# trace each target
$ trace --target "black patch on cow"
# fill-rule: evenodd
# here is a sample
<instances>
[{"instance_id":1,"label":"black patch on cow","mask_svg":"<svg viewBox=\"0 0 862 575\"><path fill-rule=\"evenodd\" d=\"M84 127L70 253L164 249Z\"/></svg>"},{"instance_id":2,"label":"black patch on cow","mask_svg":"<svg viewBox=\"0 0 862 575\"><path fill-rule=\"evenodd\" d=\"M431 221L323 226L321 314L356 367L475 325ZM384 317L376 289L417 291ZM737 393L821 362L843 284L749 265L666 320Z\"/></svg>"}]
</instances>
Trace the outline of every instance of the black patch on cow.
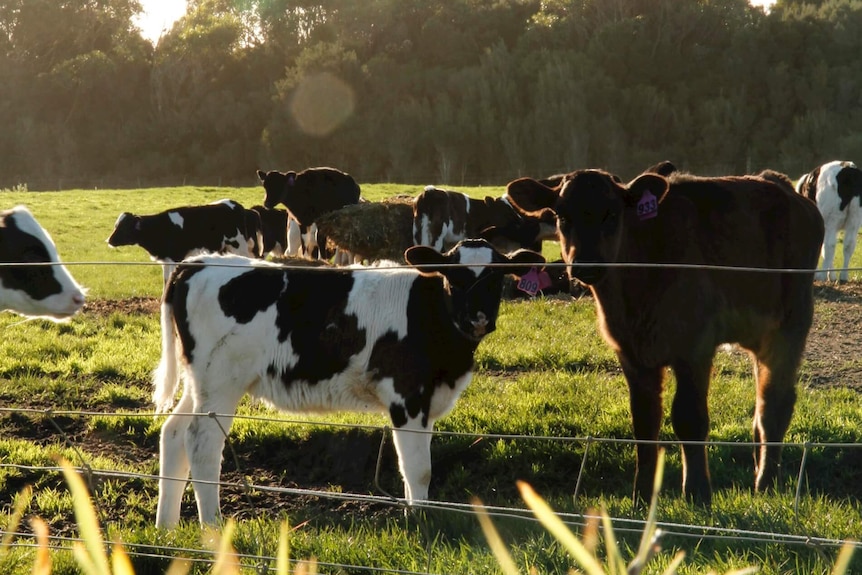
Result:
<instances>
[{"instance_id":1,"label":"black patch on cow","mask_svg":"<svg viewBox=\"0 0 862 575\"><path fill-rule=\"evenodd\" d=\"M407 423L408 419L405 410L404 406L401 404L394 403L390 405L390 417L392 422L395 427L399 428L403 426Z\"/></svg>"},{"instance_id":2,"label":"black patch on cow","mask_svg":"<svg viewBox=\"0 0 862 575\"><path fill-rule=\"evenodd\" d=\"M238 323L244 324L253 320L256 314L270 308L277 300L284 288L286 271L276 268L254 268L229 280L219 290L218 299L220 307L226 316L234 318Z\"/></svg>"},{"instance_id":3,"label":"black patch on cow","mask_svg":"<svg viewBox=\"0 0 862 575\"><path fill-rule=\"evenodd\" d=\"M366 347L366 331L358 327L358 317L345 312L349 294L355 281L351 273L286 273L287 283L276 304L278 312L276 320L279 342L283 343L290 337L291 346L298 359L293 367L282 369L281 378L286 387L298 379L313 384L330 378L344 370L352 357Z\"/></svg>"},{"instance_id":4,"label":"black patch on cow","mask_svg":"<svg viewBox=\"0 0 862 575\"><path fill-rule=\"evenodd\" d=\"M836 180L840 202L840 210L844 210L850 203L853 199L858 197L862 206L862 170L853 166L844 166L836 175Z\"/></svg>"},{"instance_id":5,"label":"black patch on cow","mask_svg":"<svg viewBox=\"0 0 862 575\"><path fill-rule=\"evenodd\" d=\"M11 213L0 219L0 261L10 263L39 263L52 261L47 248L40 239L24 231L18 226L15 213ZM41 300L61 292L62 287L55 277L53 266L0 266L0 282L8 289L22 291L35 300Z\"/></svg>"},{"instance_id":6,"label":"black patch on cow","mask_svg":"<svg viewBox=\"0 0 862 575\"><path fill-rule=\"evenodd\" d=\"M427 425L431 398L436 388L445 385L453 387L456 380L471 370L476 343L463 338L454 326L441 277L417 277L411 287L407 308L407 335L400 339L395 332L388 332L374 343L369 363L369 370L373 372L376 379L392 378L395 392L403 397L407 415L412 419L422 413L422 424Z\"/></svg>"},{"instance_id":7,"label":"black patch on cow","mask_svg":"<svg viewBox=\"0 0 862 575\"><path fill-rule=\"evenodd\" d=\"M203 270L204 266L186 266L180 265L175 269L164 290L163 301L173 307L174 322L181 342L184 355L187 362L192 364L195 341L190 332L190 325L188 309L188 300L189 288L188 283L191 277Z\"/></svg>"}]
</instances>

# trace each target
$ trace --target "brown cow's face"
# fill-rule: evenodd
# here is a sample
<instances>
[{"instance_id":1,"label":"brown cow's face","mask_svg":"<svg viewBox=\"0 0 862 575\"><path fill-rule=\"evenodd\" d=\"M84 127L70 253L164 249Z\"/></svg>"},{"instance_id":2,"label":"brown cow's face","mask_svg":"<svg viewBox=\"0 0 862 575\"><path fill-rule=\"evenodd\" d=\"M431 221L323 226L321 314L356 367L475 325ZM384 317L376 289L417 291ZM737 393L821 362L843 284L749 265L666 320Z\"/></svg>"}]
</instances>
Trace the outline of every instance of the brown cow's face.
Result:
<instances>
[{"instance_id":1,"label":"brown cow's face","mask_svg":"<svg viewBox=\"0 0 862 575\"><path fill-rule=\"evenodd\" d=\"M588 170L575 173L571 179L564 183L554 209L557 215L558 235L564 260L569 264L569 276L588 285L596 283L605 275L607 268L586 266L582 264L597 263L605 264L616 261L625 202L626 189L609 174L596 170Z\"/></svg>"}]
</instances>

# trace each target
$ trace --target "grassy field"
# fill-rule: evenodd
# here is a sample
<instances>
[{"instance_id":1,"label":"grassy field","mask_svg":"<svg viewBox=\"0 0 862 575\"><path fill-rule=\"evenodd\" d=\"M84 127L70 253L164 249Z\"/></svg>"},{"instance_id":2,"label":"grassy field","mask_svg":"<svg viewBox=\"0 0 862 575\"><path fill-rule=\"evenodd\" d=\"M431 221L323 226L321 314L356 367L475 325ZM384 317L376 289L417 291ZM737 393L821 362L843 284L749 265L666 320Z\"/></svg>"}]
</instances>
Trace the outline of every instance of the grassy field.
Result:
<instances>
[{"instance_id":1,"label":"grassy field","mask_svg":"<svg viewBox=\"0 0 862 575\"><path fill-rule=\"evenodd\" d=\"M634 457L626 386L613 354L597 334L592 300L546 299L503 303L497 330L478 347L476 377L451 414L439 422L433 444L432 498L453 504L409 513L378 498L401 493L401 483L385 418L367 415L300 416L275 413L245 402L232 431L224 465L223 507L238 523L235 543L249 574L276 551L280 521L290 521L292 558L317 557L322 573L408 572L457 574L499 572L475 517L462 506L477 498L498 510L492 517L521 572L562 573L575 564L553 538L526 515L514 482L526 480L577 530L595 509L608 509L623 547L633 555L647 510L631 503ZM157 491L159 418L152 415L150 375L159 358L159 324L155 313L85 312L66 324L28 321L0 313L0 502L7 514L17 493L27 484L35 488L26 514L46 519L59 547L77 534L70 499L55 460L59 454L84 469L107 537L126 542L138 573L164 573L170 555L207 559L206 539L196 525L194 500L189 490L182 510L188 522L172 532L153 528ZM711 407L711 472L716 495L711 510L691 505L680 497L681 464L678 447L670 446L658 517L667 535L648 572L661 572L679 549L688 554L680 573L701 573L757 565L763 574L829 573L841 541L862 535L860 488L861 451L848 444L862 444L862 413L858 391L802 385L786 451L783 489L775 494L754 496L750 426L754 399L750 362L742 353L720 352L716 360ZM2 194L4 207L25 203L51 233L63 259L94 301L135 297L155 298L161 290L161 272L139 248L110 249L105 243L120 212L153 213L174 206L207 203L227 196L249 206L262 201L262 188L187 188L142 190L94 190ZM21 544L0 559L0 573L31 573L33 550ZM418 187L373 184L362 188L369 200L419 191ZM79 573L69 551L55 553L54 573ZM498 195L502 188L465 189L472 195ZM851 572L862 570L862 553L857 552ZM661 439L674 439L667 417ZM557 258L551 242L545 254Z\"/></svg>"}]
</instances>

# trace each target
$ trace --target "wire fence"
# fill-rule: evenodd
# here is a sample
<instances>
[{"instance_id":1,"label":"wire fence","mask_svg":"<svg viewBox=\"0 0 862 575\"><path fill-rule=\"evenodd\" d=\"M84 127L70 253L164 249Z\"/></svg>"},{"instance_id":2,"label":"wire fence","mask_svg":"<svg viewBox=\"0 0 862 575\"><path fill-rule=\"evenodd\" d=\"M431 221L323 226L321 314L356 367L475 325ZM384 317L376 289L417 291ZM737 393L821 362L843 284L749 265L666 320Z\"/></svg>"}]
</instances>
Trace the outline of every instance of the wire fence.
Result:
<instances>
[{"instance_id":1,"label":"wire fence","mask_svg":"<svg viewBox=\"0 0 862 575\"><path fill-rule=\"evenodd\" d=\"M216 482L194 481L200 483L212 483L241 492L248 497L252 493L262 493L274 497L309 497L323 500L380 505L408 509L462 514L472 516L478 515L476 505L445 501L420 501L408 506L403 500L390 494L380 486L379 476L382 465L383 444L391 430L388 426L360 425L253 415L178 413L183 416L209 418L232 415L235 419L295 426L299 425L370 430L381 432L383 437L378 455L374 482L378 495L338 492L288 487L244 481L240 483L220 480ZM701 540L730 541L758 544L770 543L826 549L838 549L846 540L809 535L789 534L715 526L658 521L658 526L666 538L676 537ZM713 447L756 448L763 443L731 441L686 441L672 440L646 441L630 439L586 436L579 437L437 431L413 431L438 436L454 436L472 440L543 441L580 444L583 448L583 459L575 481L572 499L576 499L585 474L589 472L589 447L596 444L632 445L650 443L667 448L685 445L704 445ZM42 415L50 420L65 444L74 450L79 459L76 468L91 487L95 505L99 509L97 485L104 479L156 482L164 478L158 475L95 467L65 431L58 417L128 417L132 415L159 417L164 415L147 412L110 412L0 408L0 414L27 413ZM833 450L861 449L859 442L781 442L785 448L796 448L803 452L799 467L794 474L797 479L793 512L799 517L808 454L814 449ZM209 563L214 561L214 552L199 549L134 543L128 545L130 554L167 559L182 557L194 562ZM483 506L492 519L516 520L538 525L529 509L502 506ZM637 535L643 532L647 521L623 517L611 517L615 532ZM62 474L59 466L44 466L2 462L0 469L21 472ZM590 520L599 519L595 514L558 512L558 516L571 530L583 529ZM275 556L239 554L237 558L251 568L274 564ZM429 573L320 562L320 566L372 572ZM16 537L15 546L35 546L31 532L1 532ZM51 535L50 540L55 549L69 550L74 538ZM235 456L233 460L241 476L246 477L238 460ZM227 450L233 452L230 436L225 434ZM853 545L862 550L862 541Z\"/></svg>"},{"instance_id":2,"label":"wire fence","mask_svg":"<svg viewBox=\"0 0 862 575\"><path fill-rule=\"evenodd\" d=\"M474 516L478 513L476 505L445 501L419 501L409 506L401 499L389 493L381 486L380 477L384 444L392 431L388 425L360 425L256 415L209 413L177 413L182 416L214 418L223 417L281 425L344 428L371 431L381 433L381 444L377 457L374 483L376 494L349 493L288 487L244 481L240 483L218 480L218 486L240 491L248 498L252 492L276 497L302 497L404 508L414 511L429 511ZM0 415L23 414L40 415L49 421L64 444L77 454L76 470L88 481L95 506L99 509L99 490L94 487L104 480L157 482L164 477L147 473L100 468L95 465L66 430L64 422L59 419L126 418L131 416L164 417L153 412L32 409L16 407L0 407ZM572 500L578 497L585 478L590 472L590 448L602 444L629 446L647 443L677 448L683 445L705 445L709 447L760 448L764 443L733 441L689 441L671 440L649 441L613 437L534 435L440 431L412 431L437 436L465 438L474 443L481 440L500 440L516 442L541 441L580 445L583 455L572 489ZM665 536L701 540L745 542L755 544L768 543L831 550L841 547L847 540L810 535L782 533L660 521L658 525ZM803 441L779 443L786 448L794 448L801 452L798 469L793 472L796 483L793 511L799 521L805 494L804 486L812 450L836 451L862 449L861 443ZM215 563L215 551L166 545L124 543L127 552L133 556L168 560L180 557L204 565ZM583 264L592 267L665 267L731 272L799 273L812 274L812 269L772 269L694 264L618 264ZM539 524L530 511L523 507L483 506L491 518ZM317 562L319 567L356 572L428 575L430 570L416 571L348 564ZM242 566L263 573L274 571L276 557L262 553L258 554L237 554L236 558ZM53 465L32 465L0 460L0 469L5 472L62 474L61 467ZM647 521L623 517L611 517L615 532L640 535ZM572 529L581 529L599 517L589 513L561 513L557 515ZM23 549L36 547L35 535L26 531L9 532L0 529L0 535L14 536L14 546ZM80 539L53 534L49 539L51 550L68 550ZM160 265L155 262L81 262L63 262L67 266L112 265ZM222 428L228 451L239 474L246 478L228 432ZM433 537L428 537L429 566L433 552ZM327 271L327 268L299 267L305 271ZM862 543L854 543L855 549L862 549ZM292 559L291 564L298 565L302 560ZM0 263L0 267L19 264ZM358 268L372 272L377 268ZM112 543L106 539L103 544L109 547ZM547 264L554 267L567 264ZM862 271L861 267L849 271Z\"/></svg>"}]
</instances>

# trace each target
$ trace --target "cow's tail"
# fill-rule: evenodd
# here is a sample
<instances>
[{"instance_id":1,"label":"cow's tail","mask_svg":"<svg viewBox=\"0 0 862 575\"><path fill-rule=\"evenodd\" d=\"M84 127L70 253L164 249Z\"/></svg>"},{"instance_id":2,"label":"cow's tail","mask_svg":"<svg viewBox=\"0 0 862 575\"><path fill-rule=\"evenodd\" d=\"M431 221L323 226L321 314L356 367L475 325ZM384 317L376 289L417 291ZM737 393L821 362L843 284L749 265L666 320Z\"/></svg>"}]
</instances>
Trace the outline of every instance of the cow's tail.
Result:
<instances>
[{"instance_id":1,"label":"cow's tail","mask_svg":"<svg viewBox=\"0 0 862 575\"><path fill-rule=\"evenodd\" d=\"M174 272L166 285L161 304L160 316L161 330L161 356L159 364L154 373L154 385L153 400L157 413L165 413L173 406L179 383L178 354L177 348L178 340L175 327L173 297L177 274Z\"/></svg>"}]
</instances>

